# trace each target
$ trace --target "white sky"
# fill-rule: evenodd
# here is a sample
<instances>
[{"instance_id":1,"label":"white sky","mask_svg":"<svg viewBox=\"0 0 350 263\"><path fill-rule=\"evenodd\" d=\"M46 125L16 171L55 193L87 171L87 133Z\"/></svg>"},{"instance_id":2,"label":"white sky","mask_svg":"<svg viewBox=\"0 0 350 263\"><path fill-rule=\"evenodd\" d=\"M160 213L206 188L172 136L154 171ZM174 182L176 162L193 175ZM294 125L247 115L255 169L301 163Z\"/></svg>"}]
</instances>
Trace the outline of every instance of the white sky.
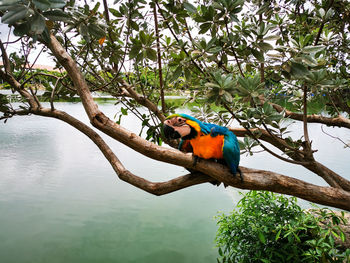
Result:
<instances>
[{"instance_id":1,"label":"white sky","mask_svg":"<svg viewBox=\"0 0 350 263\"><path fill-rule=\"evenodd\" d=\"M10 29L7 24L4 24L0 23L0 38L1 40L5 45L6 50L8 54L15 52L19 54L21 54L21 43L20 41L14 44L12 44L6 45L5 43L9 40L10 42L19 39L13 35L11 30L11 32L10 37L8 34ZM48 56L42 53L38 59L36 63L36 64L43 65L54 66L55 64L53 60ZM37 49L33 49L30 54L29 57L29 63L33 63L41 49L40 45L36 45L39 47Z\"/></svg>"}]
</instances>

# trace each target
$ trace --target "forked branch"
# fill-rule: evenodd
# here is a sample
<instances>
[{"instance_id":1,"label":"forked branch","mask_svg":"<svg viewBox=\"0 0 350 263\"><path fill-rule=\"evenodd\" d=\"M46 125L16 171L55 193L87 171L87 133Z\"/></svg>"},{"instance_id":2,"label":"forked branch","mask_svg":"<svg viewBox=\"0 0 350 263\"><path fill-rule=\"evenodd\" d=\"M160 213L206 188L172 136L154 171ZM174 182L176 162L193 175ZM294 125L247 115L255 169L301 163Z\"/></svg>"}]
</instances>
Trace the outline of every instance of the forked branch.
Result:
<instances>
[{"instance_id":1,"label":"forked branch","mask_svg":"<svg viewBox=\"0 0 350 263\"><path fill-rule=\"evenodd\" d=\"M268 190L280 193L293 195L304 199L322 204L338 207L343 209L350 210L350 193L343 190L330 187L322 187L307 183L303 181L271 172L246 168L241 168L244 174L244 182L230 173L227 167L214 162L206 161L198 162L194 168L192 154L185 154L177 150L161 147L143 139L135 134L127 130L111 120L100 111L93 99L86 83L82 75L71 57L65 51L55 37L51 35L51 43L49 47L54 55L63 65L70 76L79 93L88 116L92 124L98 129L113 138L144 155L153 159L189 168L193 168L198 171L228 185L244 189L253 189Z\"/></svg>"}]
</instances>

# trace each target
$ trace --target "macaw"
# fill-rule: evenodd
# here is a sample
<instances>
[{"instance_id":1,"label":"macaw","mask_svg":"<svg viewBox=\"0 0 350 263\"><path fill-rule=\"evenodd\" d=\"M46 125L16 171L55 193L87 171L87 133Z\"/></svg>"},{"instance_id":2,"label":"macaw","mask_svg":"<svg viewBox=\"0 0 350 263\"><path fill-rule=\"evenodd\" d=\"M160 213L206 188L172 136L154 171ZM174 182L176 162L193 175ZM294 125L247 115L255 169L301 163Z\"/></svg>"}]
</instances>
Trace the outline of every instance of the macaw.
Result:
<instances>
[{"instance_id":1,"label":"macaw","mask_svg":"<svg viewBox=\"0 0 350 263\"><path fill-rule=\"evenodd\" d=\"M234 176L238 171L242 178L242 174L238 166L240 159L240 150L237 138L236 138L235 134L225 127L214 124L202 122L195 118L186 114L175 114L168 116L164 123L163 131L165 136L168 138L173 139L181 138L179 146L179 150L189 151L193 151L193 153L196 158L211 159L217 159L219 162L223 160L225 162Z\"/></svg>"}]
</instances>

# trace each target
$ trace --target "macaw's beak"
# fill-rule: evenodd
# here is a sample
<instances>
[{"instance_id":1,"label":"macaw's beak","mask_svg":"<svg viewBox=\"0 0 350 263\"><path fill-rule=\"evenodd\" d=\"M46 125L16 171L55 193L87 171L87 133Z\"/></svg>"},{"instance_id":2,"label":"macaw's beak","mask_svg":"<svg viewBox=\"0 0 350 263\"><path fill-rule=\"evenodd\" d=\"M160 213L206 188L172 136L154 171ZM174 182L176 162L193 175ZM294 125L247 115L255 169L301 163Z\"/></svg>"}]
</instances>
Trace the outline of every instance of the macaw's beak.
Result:
<instances>
[{"instance_id":1,"label":"macaw's beak","mask_svg":"<svg viewBox=\"0 0 350 263\"><path fill-rule=\"evenodd\" d=\"M169 139L177 139L181 137L181 135L172 127L166 124L167 121L165 121L164 124L163 129L165 137Z\"/></svg>"},{"instance_id":2,"label":"macaw's beak","mask_svg":"<svg viewBox=\"0 0 350 263\"><path fill-rule=\"evenodd\" d=\"M164 134L167 138L172 139L182 138L190 134L191 132L191 127L186 123L186 119L185 119L181 117L174 117L165 121L164 120L164 124L163 131L164 129Z\"/></svg>"}]
</instances>

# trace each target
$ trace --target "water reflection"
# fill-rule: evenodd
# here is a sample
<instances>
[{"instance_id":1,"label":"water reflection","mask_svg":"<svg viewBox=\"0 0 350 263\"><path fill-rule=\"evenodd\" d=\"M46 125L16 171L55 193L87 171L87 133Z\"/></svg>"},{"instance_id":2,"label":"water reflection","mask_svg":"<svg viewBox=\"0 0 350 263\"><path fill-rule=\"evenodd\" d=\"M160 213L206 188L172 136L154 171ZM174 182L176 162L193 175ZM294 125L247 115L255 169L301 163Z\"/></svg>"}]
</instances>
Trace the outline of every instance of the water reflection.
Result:
<instances>
[{"instance_id":1,"label":"water reflection","mask_svg":"<svg viewBox=\"0 0 350 263\"><path fill-rule=\"evenodd\" d=\"M66 124L56 120L33 116L11 118L6 125L1 124L0 133L0 161L2 165L0 181L0 241L0 251L2 262L100 262L166 262L197 262L213 262L217 254L213 242L216 228L213 216L220 210L230 211L233 202L225 190L208 185L201 185L162 197L156 197L141 191L119 180L113 170L95 145L87 138ZM153 161L106 137L106 139L126 167L133 172L150 180L162 181L185 173L184 168ZM89 123L80 104L58 103L57 107L72 113ZM132 130L138 130L139 123L131 116L122 120L122 124ZM99 106L113 118L117 108L112 104Z\"/></svg>"}]
</instances>

